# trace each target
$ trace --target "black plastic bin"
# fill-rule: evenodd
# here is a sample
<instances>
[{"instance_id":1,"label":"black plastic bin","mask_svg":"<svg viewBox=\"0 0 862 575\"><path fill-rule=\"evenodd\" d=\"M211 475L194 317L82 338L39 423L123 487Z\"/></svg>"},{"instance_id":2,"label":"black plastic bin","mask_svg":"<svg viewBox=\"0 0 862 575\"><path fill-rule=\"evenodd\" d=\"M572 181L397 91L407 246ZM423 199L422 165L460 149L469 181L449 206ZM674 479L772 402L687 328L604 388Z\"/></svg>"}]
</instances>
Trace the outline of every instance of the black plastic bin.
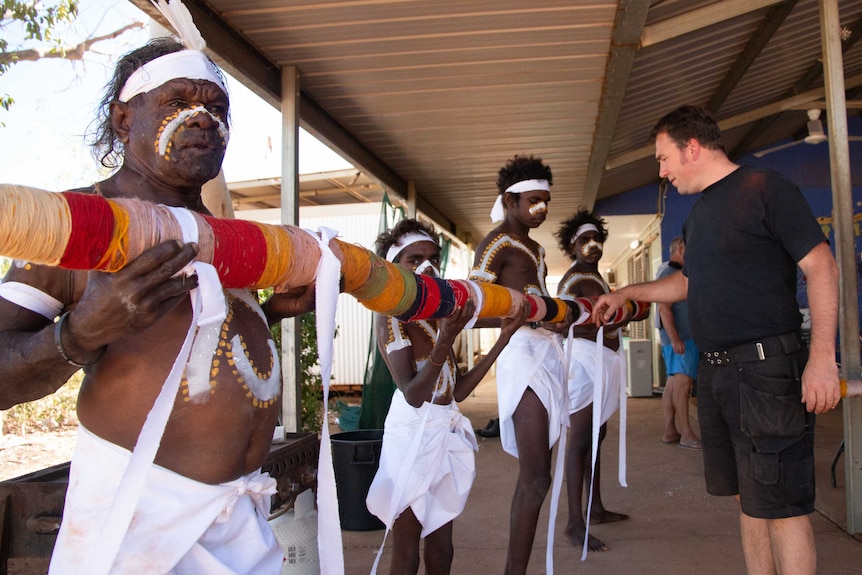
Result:
<instances>
[{"instance_id":1,"label":"black plastic bin","mask_svg":"<svg viewBox=\"0 0 862 575\"><path fill-rule=\"evenodd\" d=\"M350 531L367 531L384 529L385 525L375 516L368 511L365 501L370 486L378 469L382 445L383 430L359 430L332 434L331 439L333 464L336 481L340 523L342 529Z\"/></svg>"}]
</instances>

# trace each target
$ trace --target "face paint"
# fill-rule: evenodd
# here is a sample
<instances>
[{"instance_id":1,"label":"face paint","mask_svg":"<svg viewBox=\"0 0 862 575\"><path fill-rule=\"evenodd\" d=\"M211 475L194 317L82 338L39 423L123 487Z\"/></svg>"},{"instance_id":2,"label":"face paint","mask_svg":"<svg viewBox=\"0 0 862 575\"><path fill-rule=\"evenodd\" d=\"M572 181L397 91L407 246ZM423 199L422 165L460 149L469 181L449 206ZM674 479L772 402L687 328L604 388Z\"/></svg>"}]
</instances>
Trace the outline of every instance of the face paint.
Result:
<instances>
[{"instance_id":1,"label":"face paint","mask_svg":"<svg viewBox=\"0 0 862 575\"><path fill-rule=\"evenodd\" d=\"M547 204L544 202L539 202L534 204L529 207L530 214L534 216L538 214L547 212Z\"/></svg>"},{"instance_id":2,"label":"face paint","mask_svg":"<svg viewBox=\"0 0 862 575\"><path fill-rule=\"evenodd\" d=\"M440 272L429 260L425 260L416 268L415 273L417 274L421 274L429 270L431 271L431 275L435 277L440 277Z\"/></svg>"},{"instance_id":3,"label":"face paint","mask_svg":"<svg viewBox=\"0 0 862 575\"><path fill-rule=\"evenodd\" d=\"M603 244L593 239L591 239L582 245L581 251L584 256L589 256L590 252L596 249L600 254L603 253Z\"/></svg>"},{"instance_id":4,"label":"face paint","mask_svg":"<svg viewBox=\"0 0 862 575\"><path fill-rule=\"evenodd\" d=\"M229 130L222 120L217 116L213 114L203 106L196 106L188 109L181 110L174 114L165 118L159 131L159 136L156 142L156 152L161 156L168 160L172 144L172 139L177 130L188 119L202 113L209 115L218 125L218 132L222 139L223 145L225 148L229 140Z\"/></svg>"}]
</instances>

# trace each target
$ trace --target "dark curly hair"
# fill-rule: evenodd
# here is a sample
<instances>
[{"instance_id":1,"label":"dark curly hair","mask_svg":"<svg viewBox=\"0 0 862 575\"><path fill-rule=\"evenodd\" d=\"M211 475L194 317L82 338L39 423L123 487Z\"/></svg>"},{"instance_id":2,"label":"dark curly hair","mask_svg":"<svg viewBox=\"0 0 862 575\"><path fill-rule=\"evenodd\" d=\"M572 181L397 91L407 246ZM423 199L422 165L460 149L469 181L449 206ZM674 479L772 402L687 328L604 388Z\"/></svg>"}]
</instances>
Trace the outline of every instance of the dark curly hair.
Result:
<instances>
[{"instance_id":1,"label":"dark curly hair","mask_svg":"<svg viewBox=\"0 0 862 575\"><path fill-rule=\"evenodd\" d=\"M159 37L151 40L145 45L126 54L118 61L112 78L103 90L103 95L89 137L89 143L96 160L104 166L113 169L120 166L123 151L123 147L112 127L110 113L110 105L119 98L119 94L129 77L143 65L162 56L183 50L185 46L174 37ZM141 101L135 96L129 102L133 107ZM223 81L224 77L218 65L212 64Z\"/></svg>"},{"instance_id":2,"label":"dark curly hair","mask_svg":"<svg viewBox=\"0 0 862 575\"><path fill-rule=\"evenodd\" d=\"M597 227L599 236L598 240L603 243L607 240L608 233L605 220L593 212L584 208L580 208L576 214L571 218L563 222L554 234L558 241L559 248L573 261L576 259L571 250L572 240L579 227L585 224L590 223Z\"/></svg>"},{"instance_id":3,"label":"dark curly hair","mask_svg":"<svg viewBox=\"0 0 862 575\"><path fill-rule=\"evenodd\" d=\"M499 170L497 182L498 194L503 194L507 188L516 183L521 181L534 179L539 180L547 180L550 186L554 183L550 167L543 164L541 158L536 158L532 155L528 156L522 156L516 155L511 159Z\"/></svg>"},{"instance_id":4,"label":"dark curly hair","mask_svg":"<svg viewBox=\"0 0 862 575\"><path fill-rule=\"evenodd\" d=\"M683 105L668 113L659 120L651 131L650 137L653 141L659 133L666 133L676 144L682 150L688 141L693 138L697 140L702 147L720 151L726 153L722 134L717 122L709 111L704 108L688 105Z\"/></svg>"},{"instance_id":5,"label":"dark curly hair","mask_svg":"<svg viewBox=\"0 0 862 575\"><path fill-rule=\"evenodd\" d=\"M389 230L380 234L375 241L375 251L378 256L385 258L388 251L391 246L396 244L401 237L413 233L423 233L427 235L439 244L438 235L432 226L419 221L415 219L403 219Z\"/></svg>"}]
</instances>

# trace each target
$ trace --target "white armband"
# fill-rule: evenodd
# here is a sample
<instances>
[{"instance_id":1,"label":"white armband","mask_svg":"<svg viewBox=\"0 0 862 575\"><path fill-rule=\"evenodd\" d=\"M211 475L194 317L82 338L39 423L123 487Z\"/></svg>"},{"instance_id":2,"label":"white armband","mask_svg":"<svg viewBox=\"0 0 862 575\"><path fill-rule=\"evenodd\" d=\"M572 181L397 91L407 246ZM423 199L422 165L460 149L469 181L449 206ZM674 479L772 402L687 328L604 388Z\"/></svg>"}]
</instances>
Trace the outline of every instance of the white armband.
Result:
<instances>
[{"instance_id":1,"label":"white armband","mask_svg":"<svg viewBox=\"0 0 862 575\"><path fill-rule=\"evenodd\" d=\"M64 306L63 303L46 293L30 285L18 282L5 282L0 284L0 296L12 303L52 320L61 312Z\"/></svg>"}]
</instances>

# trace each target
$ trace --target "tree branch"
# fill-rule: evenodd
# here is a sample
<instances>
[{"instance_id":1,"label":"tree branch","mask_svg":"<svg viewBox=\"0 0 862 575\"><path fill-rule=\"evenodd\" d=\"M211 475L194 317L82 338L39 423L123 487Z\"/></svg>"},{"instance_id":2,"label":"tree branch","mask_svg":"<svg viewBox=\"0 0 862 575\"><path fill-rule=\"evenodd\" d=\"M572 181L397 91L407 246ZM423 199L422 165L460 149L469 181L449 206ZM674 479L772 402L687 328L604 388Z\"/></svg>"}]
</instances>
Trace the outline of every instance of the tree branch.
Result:
<instances>
[{"instance_id":1,"label":"tree branch","mask_svg":"<svg viewBox=\"0 0 862 575\"><path fill-rule=\"evenodd\" d=\"M37 48L0 52L0 66L22 61L35 61L45 58L60 58L68 60L82 60L86 52L90 50L92 45L102 41L113 39L132 29L143 28L145 23L139 22L134 22L112 32L101 36L91 37L73 47L44 49Z\"/></svg>"}]
</instances>

